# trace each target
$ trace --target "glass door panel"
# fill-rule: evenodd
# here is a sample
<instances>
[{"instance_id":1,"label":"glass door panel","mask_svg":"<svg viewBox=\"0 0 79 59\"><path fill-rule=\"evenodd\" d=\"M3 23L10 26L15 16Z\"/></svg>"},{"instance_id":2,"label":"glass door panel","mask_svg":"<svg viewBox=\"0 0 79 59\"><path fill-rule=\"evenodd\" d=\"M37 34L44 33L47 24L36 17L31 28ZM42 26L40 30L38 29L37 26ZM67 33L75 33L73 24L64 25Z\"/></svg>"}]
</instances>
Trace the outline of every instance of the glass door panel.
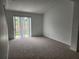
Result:
<instances>
[{"instance_id":1,"label":"glass door panel","mask_svg":"<svg viewBox=\"0 0 79 59\"><path fill-rule=\"evenodd\" d=\"M23 26L24 28L24 35L25 37L29 37L30 33L30 27L29 22L30 24L30 18L25 17L24 20ZM29 20L28 21L28 19L29 19Z\"/></svg>"},{"instance_id":2,"label":"glass door panel","mask_svg":"<svg viewBox=\"0 0 79 59\"><path fill-rule=\"evenodd\" d=\"M15 16L13 17L14 23L15 32L14 30L15 34L15 38L24 38L32 36L31 35L31 18L29 17L21 17Z\"/></svg>"}]
</instances>

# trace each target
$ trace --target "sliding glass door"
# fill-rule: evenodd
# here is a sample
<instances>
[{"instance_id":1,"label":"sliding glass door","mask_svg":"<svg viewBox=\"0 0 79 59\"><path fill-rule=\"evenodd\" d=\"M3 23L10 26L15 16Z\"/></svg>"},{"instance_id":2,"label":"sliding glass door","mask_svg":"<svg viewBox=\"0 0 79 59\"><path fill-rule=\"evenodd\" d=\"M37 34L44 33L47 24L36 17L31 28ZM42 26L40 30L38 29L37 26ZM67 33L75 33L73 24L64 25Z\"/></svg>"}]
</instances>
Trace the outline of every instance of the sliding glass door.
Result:
<instances>
[{"instance_id":1,"label":"sliding glass door","mask_svg":"<svg viewBox=\"0 0 79 59\"><path fill-rule=\"evenodd\" d=\"M22 38L31 37L31 17L25 17L13 16L14 26L14 27L15 38Z\"/></svg>"}]
</instances>

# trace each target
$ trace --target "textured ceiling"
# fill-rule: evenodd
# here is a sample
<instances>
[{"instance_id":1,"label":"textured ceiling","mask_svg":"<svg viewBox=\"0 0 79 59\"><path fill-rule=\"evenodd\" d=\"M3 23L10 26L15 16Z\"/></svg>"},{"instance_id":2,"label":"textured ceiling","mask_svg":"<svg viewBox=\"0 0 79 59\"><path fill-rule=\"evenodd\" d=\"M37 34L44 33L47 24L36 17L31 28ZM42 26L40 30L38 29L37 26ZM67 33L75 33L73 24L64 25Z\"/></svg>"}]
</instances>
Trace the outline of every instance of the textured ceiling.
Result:
<instances>
[{"instance_id":1,"label":"textured ceiling","mask_svg":"<svg viewBox=\"0 0 79 59\"><path fill-rule=\"evenodd\" d=\"M56 0L8 0L7 2L6 9L11 10L22 11L26 12L39 13L44 13L48 10L50 9L48 8L51 8Z\"/></svg>"}]
</instances>

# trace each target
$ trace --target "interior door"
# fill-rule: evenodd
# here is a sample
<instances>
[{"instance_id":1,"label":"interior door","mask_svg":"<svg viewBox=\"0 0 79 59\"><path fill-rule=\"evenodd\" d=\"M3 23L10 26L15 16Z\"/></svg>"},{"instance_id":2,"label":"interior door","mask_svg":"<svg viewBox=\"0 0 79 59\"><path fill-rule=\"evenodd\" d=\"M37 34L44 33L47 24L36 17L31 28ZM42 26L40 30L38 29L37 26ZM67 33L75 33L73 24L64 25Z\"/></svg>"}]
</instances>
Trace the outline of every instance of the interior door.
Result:
<instances>
[{"instance_id":1,"label":"interior door","mask_svg":"<svg viewBox=\"0 0 79 59\"><path fill-rule=\"evenodd\" d=\"M0 0L0 59L8 59L8 51L9 47L8 47L9 45L8 42L9 44L8 39L8 29L6 20L5 13L5 9L4 9L2 0Z\"/></svg>"}]
</instances>

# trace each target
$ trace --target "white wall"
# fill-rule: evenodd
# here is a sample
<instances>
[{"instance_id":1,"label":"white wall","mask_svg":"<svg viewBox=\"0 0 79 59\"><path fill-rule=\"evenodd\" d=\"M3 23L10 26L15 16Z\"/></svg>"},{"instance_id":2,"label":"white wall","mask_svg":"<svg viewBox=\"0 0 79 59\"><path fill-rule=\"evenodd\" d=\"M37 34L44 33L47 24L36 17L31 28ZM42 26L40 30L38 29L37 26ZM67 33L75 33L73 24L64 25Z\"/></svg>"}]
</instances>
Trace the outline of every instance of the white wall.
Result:
<instances>
[{"instance_id":1,"label":"white wall","mask_svg":"<svg viewBox=\"0 0 79 59\"><path fill-rule=\"evenodd\" d=\"M44 25L43 32L44 36L45 36L52 39L59 41L68 45L71 45L71 40L72 28L73 14L73 2L72 1L64 0L59 0L61 1L57 1L55 6L49 10L47 10L49 11L45 13L44 17L44 21L42 22L44 22L43 27Z\"/></svg>"},{"instance_id":2,"label":"white wall","mask_svg":"<svg viewBox=\"0 0 79 59\"><path fill-rule=\"evenodd\" d=\"M25 17L30 16L31 17L31 21L32 25L31 23L32 29L32 36L41 36L43 32L42 33L43 29L42 28L43 16L42 14L29 13L24 12L14 11L7 10L6 12L8 24L9 32L9 37L12 38L14 37L14 33L13 22L13 16L27 16Z\"/></svg>"}]
</instances>

